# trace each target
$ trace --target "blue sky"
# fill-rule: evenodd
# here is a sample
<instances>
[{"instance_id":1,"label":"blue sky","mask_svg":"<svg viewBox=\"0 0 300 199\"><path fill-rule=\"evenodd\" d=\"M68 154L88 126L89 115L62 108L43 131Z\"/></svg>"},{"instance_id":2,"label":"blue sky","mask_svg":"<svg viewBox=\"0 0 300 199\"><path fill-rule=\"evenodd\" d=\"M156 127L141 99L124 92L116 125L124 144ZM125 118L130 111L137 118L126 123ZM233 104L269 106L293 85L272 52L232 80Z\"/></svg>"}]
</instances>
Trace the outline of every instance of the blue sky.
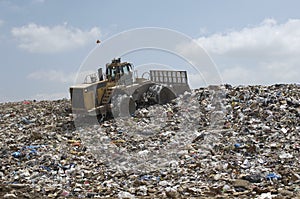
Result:
<instances>
[{"instance_id":1,"label":"blue sky","mask_svg":"<svg viewBox=\"0 0 300 199\"><path fill-rule=\"evenodd\" d=\"M30 99L54 99L68 96L68 87L73 84L79 67L90 51L95 48L97 39L104 41L121 32L136 28L151 27L158 27L170 29L183 33L191 38L205 49L216 65L224 83L236 84L263 84L286 83L299 83L300 41L300 22L299 1L273 1L269 0L261 1L255 0L247 1L234 0L220 1L213 0L175 1L142 1L138 0L124 1L112 0L108 1L92 0L88 1L68 0L0 0L0 65L1 69L0 78L1 87L0 102ZM141 65L148 62L161 63L162 55L146 52L142 55L125 57L130 61ZM192 48L187 47L184 51L192 56ZM194 77L192 84L196 85L197 81ZM170 58L170 65L176 62ZM148 55L148 59L143 61Z\"/></svg>"}]
</instances>

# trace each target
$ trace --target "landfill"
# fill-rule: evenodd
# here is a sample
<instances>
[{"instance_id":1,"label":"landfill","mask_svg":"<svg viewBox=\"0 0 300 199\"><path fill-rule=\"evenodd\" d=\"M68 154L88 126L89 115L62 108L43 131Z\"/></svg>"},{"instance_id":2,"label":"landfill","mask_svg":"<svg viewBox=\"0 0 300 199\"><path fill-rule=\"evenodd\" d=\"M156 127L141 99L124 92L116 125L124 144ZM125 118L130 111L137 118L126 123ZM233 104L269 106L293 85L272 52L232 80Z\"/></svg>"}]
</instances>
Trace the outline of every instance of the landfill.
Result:
<instances>
[{"instance_id":1,"label":"landfill","mask_svg":"<svg viewBox=\"0 0 300 199\"><path fill-rule=\"evenodd\" d=\"M269 86L254 85L250 86L233 86L225 85L204 87L187 92L167 104L141 107L132 117L108 119L98 123L80 120L73 115L70 100L65 99L53 101L33 101L9 102L0 104L0 198L255 198L259 199L280 198L300 198L300 84L277 84Z\"/></svg>"}]
</instances>

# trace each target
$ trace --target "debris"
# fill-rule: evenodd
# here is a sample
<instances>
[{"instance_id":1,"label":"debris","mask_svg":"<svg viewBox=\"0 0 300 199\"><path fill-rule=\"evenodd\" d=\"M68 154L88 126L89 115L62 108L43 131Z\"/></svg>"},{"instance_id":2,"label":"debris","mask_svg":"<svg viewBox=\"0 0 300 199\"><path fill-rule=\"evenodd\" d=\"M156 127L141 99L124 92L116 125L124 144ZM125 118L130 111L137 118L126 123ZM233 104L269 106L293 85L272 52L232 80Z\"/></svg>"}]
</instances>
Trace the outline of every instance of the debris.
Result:
<instances>
[{"instance_id":1,"label":"debris","mask_svg":"<svg viewBox=\"0 0 300 199\"><path fill-rule=\"evenodd\" d=\"M204 88L200 88L184 94L175 99L169 104L144 107L136 111L134 117L103 121L98 125L88 125L75 129L69 100L32 102L11 102L0 104L0 139L4 141L0 143L0 198L95 198L99 197L118 198L138 198L143 197L158 198L299 198L300 184L299 162L300 144L300 86L292 84L288 85L281 84L269 86L235 86L226 85Z\"/></svg>"},{"instance_id":2,"label":"debris","mask_svg":"<svg viewBox=\"0 0 300 199\"><path fill-rule=\"evenodd\" d=\"M281 178L281 176L276 174L277 173L271 173L267 175L266 178L267 179L271 180L274 179L276 180Z\"/></svg>"}]
</instances>

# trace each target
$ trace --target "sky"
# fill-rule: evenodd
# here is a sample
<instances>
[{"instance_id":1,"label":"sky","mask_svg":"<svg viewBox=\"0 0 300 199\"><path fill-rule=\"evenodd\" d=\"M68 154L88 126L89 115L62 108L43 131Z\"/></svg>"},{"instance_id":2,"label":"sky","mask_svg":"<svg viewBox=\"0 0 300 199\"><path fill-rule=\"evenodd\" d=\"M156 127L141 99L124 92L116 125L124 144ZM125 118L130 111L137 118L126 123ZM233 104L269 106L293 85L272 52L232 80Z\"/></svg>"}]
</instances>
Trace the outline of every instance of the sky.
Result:
<instances>
[{"instance_id":1,"label":"sky","mask_svg":"<svg viewBox=\"0 0 300 199\"><path fill-rule=\"evenodd\" d=\"M184 36L203 48L202 54L208 57L217 71L222 82L234 85L252 85L256 84L269 85L279 83L299 83L300 69L300 2L296 0L281 1L277 0L228 0L224 1L210 0L199 0L179 1L173 0L157 1L130 0L126 1L116 0L90 0L86 1L72 0L0 0L0 65L1 69L0 78L0 102L19 101L30 99L43 100L69 98L68 88L78 81L78 73L91 54L100 58L106 57L99 52L111 52L109 59L120 55L119 48L116 43L118 35L127 32L138 35L130 39L118 40L120 46L129 46L137 43L141 40L151 41L152 34L147 28L148 34L143 36L135 30L151 27L165 29L168 34L161 34L156 45L156 49L133 50L125 54L121 58L145 68L151 63L172 68L188 65L187 61L162 50L157 50L166 40L179 44L178 38L174 40L176 34ZM194 47L187 45L176 45L176 52L183 52L179 55L194 60L202 56L198 54ZM190 74L190 82L194 88L209 82L210 77L203 71L205 81L201 81L196 75ZM88 70L97 70L98 66L104 63L95 61L94 67ZM115 41L114 45L108 48L109 41ZM101 40L100 47L96 43L97 39Z\"/></svg>"}]
</instances>

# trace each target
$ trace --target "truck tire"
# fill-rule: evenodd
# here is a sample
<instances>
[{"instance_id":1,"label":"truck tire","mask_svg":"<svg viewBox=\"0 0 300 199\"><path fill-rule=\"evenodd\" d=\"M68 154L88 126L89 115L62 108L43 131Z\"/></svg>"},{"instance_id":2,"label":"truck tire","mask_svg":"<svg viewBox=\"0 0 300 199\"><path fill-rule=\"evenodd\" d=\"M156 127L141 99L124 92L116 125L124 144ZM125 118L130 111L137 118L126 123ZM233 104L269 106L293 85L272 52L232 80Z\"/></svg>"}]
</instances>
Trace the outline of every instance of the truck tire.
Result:
<instances>
[{"instance_id":1,"label":"truck tire","mask_svg":"<svg viewBox=\"0 0 300 199\"><path fill-rule=\"evenodd\" d=\"M167 103L176 98L176 95L168 88L162 85L155 84L150 87L149 88L146 94L147 99L150 103L151 104L163 104Z\"/></svg>"},{"instance_id":2,"label":"truck tire","mask_svg":"<svg viewBox=\"0 0 300 199\"><path fill-rule=\"evenodd\" d=\"M119 94L117 95L112 97L112 115L114 118L123 117L130 117L134 115L136 109L136 105L134 101L129 95L125 94Z\"/></svg>"}]
</instances>

